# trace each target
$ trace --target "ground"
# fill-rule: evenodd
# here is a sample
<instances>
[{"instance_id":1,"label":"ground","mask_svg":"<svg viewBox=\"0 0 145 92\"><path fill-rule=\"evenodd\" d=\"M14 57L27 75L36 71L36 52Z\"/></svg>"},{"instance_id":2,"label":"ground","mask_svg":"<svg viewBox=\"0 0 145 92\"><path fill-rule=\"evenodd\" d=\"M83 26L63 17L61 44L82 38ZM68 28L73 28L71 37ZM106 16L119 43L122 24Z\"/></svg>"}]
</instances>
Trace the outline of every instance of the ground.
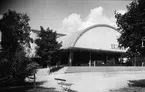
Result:
<instances>
[{"instance_id":1,"label":"ground","mask_svg":"<svg viewBox=\"0 0 145 92\"><path fill-rule=\"evenodd\" d=\"M73 83L74 84L71 88L72 92L136 92L139 90L135 91L118 91L121 90L127 90L128 86L128 83L130 83L130 81L139 80L144 80L145 78L145 71L122 71L104 72L95 72L73 73L63 73L66 71L67 67L66 67L55 73L53 73L49 75L48 72L48 68L44 69L40 69L36 75L37 77L37 81L44 81L44 82L41 86L41 87L50 88L54 88L59 91L61 90L57 83L58 82L53 79L56 78L63 78L67 80L67 82ZM142 92L144 91L139 91Z\"/></svg>"}]
</instances>

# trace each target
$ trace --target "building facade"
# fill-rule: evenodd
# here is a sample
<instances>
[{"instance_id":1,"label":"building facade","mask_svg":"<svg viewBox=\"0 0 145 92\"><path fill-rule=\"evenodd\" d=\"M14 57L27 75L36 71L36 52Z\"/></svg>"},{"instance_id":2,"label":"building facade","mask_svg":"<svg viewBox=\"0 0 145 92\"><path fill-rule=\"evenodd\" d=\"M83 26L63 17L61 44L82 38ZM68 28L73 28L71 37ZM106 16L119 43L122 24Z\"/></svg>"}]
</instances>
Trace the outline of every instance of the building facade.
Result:
<instances>
[{"instance_id":1,"label":"building facade","mask_svg":"<svg viewBox=\"0 0 145 92\"><path fill-rule=\"evenodd\" d=\"M74 32L65 36L59 38L58 41L62 42L62 45L61 64L65 64L71 66L90 66L107 65L121 65L123 62L121 58L121 57L126 51L126 49L118 47L118 43L117 38L118 38L120 34L117 29L109 25L103 24L96 24L98 25L93 25L82 30ZM86 35L89 31L93 31L92 33L90 36ZM96 29L94 28L108 28L106 29ZM97 33L93 33L94 31Z\"/></svg>"}]
</instances>

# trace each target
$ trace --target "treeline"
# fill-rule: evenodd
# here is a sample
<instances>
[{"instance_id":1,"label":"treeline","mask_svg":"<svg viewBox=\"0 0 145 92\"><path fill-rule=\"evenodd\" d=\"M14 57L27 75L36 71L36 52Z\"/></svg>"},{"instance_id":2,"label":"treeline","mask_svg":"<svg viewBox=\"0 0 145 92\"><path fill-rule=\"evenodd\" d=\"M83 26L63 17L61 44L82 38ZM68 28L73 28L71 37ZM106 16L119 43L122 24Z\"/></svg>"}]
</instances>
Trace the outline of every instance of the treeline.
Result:
<instances>
[{"instance_id":1,"label":"treeline","mask_svg":"<svg viewBox=\"0 0 145 92\"><path fill-rule=\"evenodd\" d=\"M54 63L55 62L59 61L59 54L56 53L58 53L61 46L61 43L59 43L56 41L56 37L57 33L50 29L49 28L45 30L41 27L39 35L38 33L39 38L35 40L33 40L30 36L31 28L29 24L30 19L28 15L24 13L19 13L15 11L11 10L8 10L8 11L4 13L2 18L0 20L0 30L2 35L1 37L2 39L0 45L1 45L0 54L0 87L14 85L19 85L24 83L26 77L34 74L35 72L36 74L36 69L40 67L45 67L52 63L52 59ZM36 56L33 56L31 55L32 45L30 45L34 43L37 44L35 55ZM36 58L37 56L37 60Z\"/></svg>"}]
</instances>

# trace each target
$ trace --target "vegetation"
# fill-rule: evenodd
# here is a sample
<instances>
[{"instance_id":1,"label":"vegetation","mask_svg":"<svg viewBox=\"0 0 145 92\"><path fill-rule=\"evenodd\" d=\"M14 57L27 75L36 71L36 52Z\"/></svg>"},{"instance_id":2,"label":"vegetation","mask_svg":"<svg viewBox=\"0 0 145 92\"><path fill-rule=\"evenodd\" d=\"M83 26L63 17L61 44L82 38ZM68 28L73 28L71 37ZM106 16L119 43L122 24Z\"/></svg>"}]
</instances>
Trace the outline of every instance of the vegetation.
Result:
<instances>
[{"instance_id":1,"label":"vegetation","mask_svg":"<svg viewBox=\"0 0 145 92\"><path fill-rule=\"evenodd\" d=\"M129 80L128 82L128 86L130 87L125 87L123 88L110 90L110 92L145 92L145 80L143 79L139 79L141 80Z\"/></svg>"},{"instance_id":2,"label":"vegetation","mask_svg":"<svg viewBox=\"0 0 145 92\"><path fill-rule=\"evenodd\" d=\"M43 27L41 27L41 30L38 36L40 38L36 40L36 43L38 47L36 55L38 55L39 59L40 57L41 64L43 67L47 67L49 65L53 63L54 64L55 62L55 65L57 61L58 63L60 58L59 53L60 51L59 50L61 46L61 43L58 43L56 39L57 39L57 35L56 32L52 32L54 31L48 28L45 30L44 31Z\"/></svg>"},{"instance_id":3,"label":"vegetation","mask_svg":"<svg viewBox=\"0 0 145 92\"><path fill-rule=\"evenodd\" d=\"M127 88L123 88L115 90L110 90L110 92L145 92L145 88L139 87L125 87Z\"/></svg>"},{"instance_id":4,"label":"vegetation","mask_svg":"<svg viewBox=\"0 0 145 92\"><path fill-rule=\"evenodd\" d=\"M31 47L30 45L31 39L29 36L30 31L29 20L30 20L27 14L17 13L16 11L8 10L7 12L3 14L3 16L0 20L0 30L2 34L1 48L0 57L0 87L8 85L14 85L19 84L24 82L25 77L28 77L26 76L31 75L32 71L38 66L38 64L34 62L32 62L30 57L27 57L29 53L29 51Z\"/></svg>"},{"instance_id":5,"label":"vegetation","mask_svg":"<svg viewBox=\"0 0 145 92\"><path fill-rule=\"evenodd\" d=\"M124 14L118 13L116 12L115 16L117 20L117 24L118 28L121 33L121 35L119 39L118 38L119 44L119 46L122 47L128 48L128 50L126 54L126 56L130 57L134 57L136 55L144 55L145 53L145 48L143 48L142 43L142 38L145 37L145 8L144 4L145 6L145 1L143 0L136 0L132 1L128 6L127 4L127 12Z\"/></svg>"}]
</instances>

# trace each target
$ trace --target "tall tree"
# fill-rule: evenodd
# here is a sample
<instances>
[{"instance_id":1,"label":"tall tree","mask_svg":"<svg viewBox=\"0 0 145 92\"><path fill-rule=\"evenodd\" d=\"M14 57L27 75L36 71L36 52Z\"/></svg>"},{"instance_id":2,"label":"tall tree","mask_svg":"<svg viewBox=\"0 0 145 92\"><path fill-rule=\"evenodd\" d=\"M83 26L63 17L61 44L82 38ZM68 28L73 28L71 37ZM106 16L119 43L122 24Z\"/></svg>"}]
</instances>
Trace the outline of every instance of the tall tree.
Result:
<instances>
[{"instance_id":1,"label":"tall tree","mask_svg":"<svg viewBox=\"0 0 145 92\"><path fill-rule=\"evenodd\" d=\"M136 0L132 1L128 6L127 4L127 12L124 14L118 13L116 12L115 16L117 20L117 23L116 21L119 31L120 29L121 35L119 39L118 39L120 47L124 47L129 49L128 50L126 54L130 57L130 56L141 55L145 54L145 48L142 48L142 38L145 37L145 0Z\"/></svg>"},{"instance_id":2,"label":"tall tree","mask_svg":"<svg viewBox=\"0 0 145 92\"><path fill-rule=\"evenodd\" d=\"M27 14L17 13L16 11L8 10L5 14L4 12L2 19L0 19L0 30L2 34L2 39L1 44L2 50L0 53L1 60L0 61L0 85L3 84L14 84L21 83L22 81L24 82L25 77L28 76L29 72L28 74L29 69L28 67L31 62L29 58L26 57L26 48L30 48L30 43L31 39L29 36L30 31L29 20L30 20Z\"/></svg>"},{"instance_id":3,"label":"tall tree","mask_svg":"<svg viewBox=\"0 0 145 92\"><path fill-rule=\"evenodd\" d=\"M57 35L56 32L52 32L54 31L48 28L45 30L44 29L41 25L41 30L38 36L40 38L36 40L36 43L38 47L37 51L37 55L40 57L41 61L43 67L47 67L51 62L55 62L56 60L60 60L59 59L59 55L55 53L58 53L61 46L61 43L58 43L56 39L57 39ZM55 60L55 61L51 61L54 60ZM55 59L53 59L54 57ZM56 59L57 57L58 59Z\"/></svg>"}]
</instances>

